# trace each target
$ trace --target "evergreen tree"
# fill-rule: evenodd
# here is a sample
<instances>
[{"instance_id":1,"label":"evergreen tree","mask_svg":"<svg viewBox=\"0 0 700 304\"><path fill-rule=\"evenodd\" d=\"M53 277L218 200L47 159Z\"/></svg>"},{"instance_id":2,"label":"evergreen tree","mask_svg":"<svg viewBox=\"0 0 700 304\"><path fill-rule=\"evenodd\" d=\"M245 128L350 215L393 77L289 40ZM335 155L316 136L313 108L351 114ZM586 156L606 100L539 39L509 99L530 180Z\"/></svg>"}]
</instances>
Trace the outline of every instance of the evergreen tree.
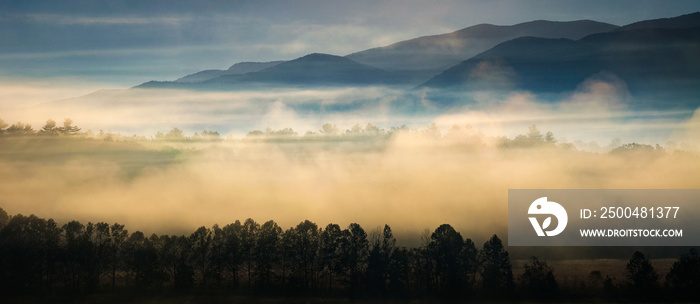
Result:
<instances>
[{"instance_id":1,"label":"evergreen tree","mask_svg":"<svg viewBox=\"0 0 700 304\"><path fill-rule=\"evenodd\" d=\"M502 242L497 235L493 235L484 245L480 254L481 267L482 287L485 294L490 297L512 296L514 291L514 282L509 254L504 248Z\"/></svg>"}]
</instances>

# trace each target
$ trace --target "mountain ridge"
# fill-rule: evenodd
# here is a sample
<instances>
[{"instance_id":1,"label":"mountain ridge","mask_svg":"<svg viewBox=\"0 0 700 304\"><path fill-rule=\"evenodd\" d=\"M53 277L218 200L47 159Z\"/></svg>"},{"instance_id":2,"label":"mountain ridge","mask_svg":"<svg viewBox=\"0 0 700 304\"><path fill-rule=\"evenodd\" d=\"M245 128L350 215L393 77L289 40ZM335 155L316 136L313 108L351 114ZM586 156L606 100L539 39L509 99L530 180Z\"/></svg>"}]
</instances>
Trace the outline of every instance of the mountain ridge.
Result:
<instances>
[{"instance_id":1,"label":"mountain ridge","mask_svg":"<svg viewBox=\"0 0 700 304\"><path fill-rule=\"evenodd\" d=\"M496 25L485 23L464 28L450 33L424 36L398 42L387 46L374 48L349 54L346 57L368 65L388 70L443 70L487 50L500 43L523 36L532 36L548 38L564 38L579 39L592 33L605 32L612 30L619 26L590 20L559 21L535 20L512 25Z\"/></svg>"},{"instance_id":2,"label":"mountain ridge","mask_svg":"<svg viewBox=\"0 0 700 304\"><path fill-rule=\"evenodd\" d=\"M419 87L475 89L522 89L537 92L555 92L570 91L589 77L602 72L609 72L630 81L630 88L659 87L654 81L668 85L674 75L691 75L690 80L681 78L678 82L682 88L692 87L695 75L693 68L700 70L691 56L697 49L698 39L692 30L684 31L678 27L700 23L700 12L671 18L635 22L622 27L590 20L560 21L536 20L509 26L480 24L445 34L420 37L395 43L385 47L376 48L341 56L313 53L289 61L260 63L236 63L227 70L208 70L189 75L191 80L201 76L200 81L148 82L137 87L161 87L226 90L272 85L279 86L339 86L398 85L406 88ZM486 41L490 43L518 35L445 69L425 69L409 70L411 66L402 66L403 70L388 70L352 59L360 52L380 52L389 48L409 50L393 63L413 57L426 58L432 56L441 60L443 54L427 54L414 51L424 45L428 50L437 45L453 51L465 48L461 42L465 36L470 39L468 47ZM669 77L661 77L646 70L667 74ZM665 28L646 28L661 23ZM534 32L540 35L525 35ZM685 65L681 59L689 61Z\"/></svg>"},{"instance_id":3,"label":"mountain ridge","mask_svg":"<svg viewBox=\"0 0 700 304\"><path fill-rule=\"evenodd\" d=\"M583 82L602 73L619 78L630 92L637 95L654 94L661 96L679 96L688 92L690 97L700 92L700 41L700 26L691 28L651 28L594 34L575 41L570 40L524 37L508 41L459 64L430 79L419 87L461 91L466 90L491 90L496 89L525 90L537 93L557 93L573 91Z\"/></svg>"},{"instance_id":4,"label":"mountain ridge","mask_svg":"<svg viewBox=\"0 0 700 304\"><path fill-rule=\"evenodd\" d=\"M687 28L696 27L700 26L700 12L693 12L695 13L686 14L674 17L646 20L634 22L616 29L616 31L622 31L642 29L657 28Z\"/></svg>"},{"instance_id":5,"label":"mountain ridge","mask_svg":"<svg viewBox=\"0 0 700 304\"><path fill-rule=\"evenodd\" d=\"M205 70L184 76L175 80L175 82L184 83L203 82L220 76L244 74L251 72L255 72L277 65L286 61L271 61L269 62L243 62L235 63L226 70L215 69Z\"/></svg>"},{"instance_id":6,"label":"mountain ridge","mask_svg":"<svg viewBox=\"0 0 700 304\"><path fill-rule=\"evenodd\" d=\"M400 83L394 75L388 72L356 62L341 56L317 53L312 53L292 60L283 62L262 70L240 74L232 74L222 75L202 82L194 83L161 82L153 81L137 86L139 88L167 88L178 87L214 89L223 88L237 88L243 86L288 85L295 86L318 85L328 85L332 86L345 85L391 85Z\"/></svg>"},{"instance_id":7,"label":"mountain ridge","mask_svg":"<svg viewBox=\"0 0 700 304\"><path fill-rule=\"evenodd\" d=\"M448 33L424 36L397 42L387 46L373 48L349 54L344 57L366 65L390 72L394 83L399 78L414 85L420 84L453 65L471 57L495 45L494 42L475 41L469 44L474 49L466 53L463 52L465 46L459 46L464 37L475 37L478 41L495 34L499 37L496 42L526 35L535 35L539 33L545 36L559 36L566 31L572 31L569 36L577 37L585 34L608 30L618 26L591 20L560 21L535 20L512 25L496 25L485 23L464 28ZM416 43L420 45L451 44L458 49L447 52L450 54L436 54L429 51L411 51L398 66L389 66L389 69L374 61L389 62L381 57L373 61L365 62L356 58L388 48L394 48L400 45L411 45ZM273 61L269 62L240 62L233 65L227 70L214 69L201 71L178 78L174 82L186 84L190 83L204 82L222 76L244 74L250 72L256 72L286 61ZM423 64L428 57L438 57L439 64L434 63ZM451 42L435 41L445 38L453 40ZM570 27L562 30L562 25ZM549 26L556 29L543 29ZM532 28L538 28L534 33ZM509 35L503 32L511 31Z\"/></svg>"}]
</instances>

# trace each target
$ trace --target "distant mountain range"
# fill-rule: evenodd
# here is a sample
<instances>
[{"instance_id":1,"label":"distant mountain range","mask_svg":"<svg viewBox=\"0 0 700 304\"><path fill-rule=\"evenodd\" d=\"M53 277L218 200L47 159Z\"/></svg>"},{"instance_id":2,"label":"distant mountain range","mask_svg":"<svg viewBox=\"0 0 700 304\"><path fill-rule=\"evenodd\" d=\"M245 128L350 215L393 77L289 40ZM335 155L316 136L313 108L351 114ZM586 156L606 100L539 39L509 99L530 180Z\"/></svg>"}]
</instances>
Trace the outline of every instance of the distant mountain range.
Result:
<instances>
[{"instance_id":1,"label":"distant mountain range","mask_svg":"<svg viewBox=\"0 0 700 304\"><path fill-rule=\"evenodd\" d=\"M344 57L362 64L390 72L391 81L380 81L376 84L383 84L387 82L396 84L401 83L411 86L416 86L448 68L484 51L502 42L524 36L577 39L592 33L606 32L618 28L618 26L594 21L584 20L567 22L535 21L509 26L502 26L487 24L481 24L446 34L421 37L396 43L385 47L375 48L350 54ZM178 83L203 83L221 76L235 75L258 72L286 61L274 61L272 62L247 62L237 63L226 70L206 70L185 76L174 81ZM151 82L139 87L175 86L166 82ZM326 71L318 71L320 75ZM214 82L220 83L224 81L218 80ZM319 63L318 67L325 66ZM228 77L229 81L235 79Z\"/></svg>"},{"instance_id":2,"label":"distant mountain range","mask_svg":"<svg viewBox=\"0 0 700 304\"><path fill-rule=\"evenodd\" d=\"M390 85L400 83L395 74L356 62L352 60L339 56L324 54L314 53L289 61L273 64L267 68L242 74L225 74L199 82L148 82L139 86L141 88L164 87L182 87L212 89L241 88L251 88L271 85L284 86L347 86L370 85ZM256 68L266 65L260 62ZM187 77L194 78L196 73Z\"/></svg>"},{"instance_id":3,"label":"distant mountain range","mask_svg":"<svg viewBox=\"0 0 700 304\"><path fill-rule=\"evenodd\" d=\"M238 63L225 70L208 70L189 75L172 82L149 82L138 86L142 88L161 87L199 89L232 90L264 86L363 86L382 85L459 90L506 89L529 90L535 92L555 92L570 91L588 78L602 73L619 77L629 88L631 92L661 90L668 91L679 90L683 91L700 89L700 12L677 17L636 22L622 27L588 20L567 22L535 21L510 26L478 25L447 34L422 37L351 54L344 57L324 54L312 54L292 60L261 63Z\"/></svg>"},{"instance_id":4,"label":"distant mountain range","mask_svg":"<svg viewBox=\"0 0 700 304\"><path fill-rule=\"evenodd\" d=\"M694 25L691 19L700 20L700 13L678 17L676 24L673 19L635 23L629 26L630 30L615 30L611 32L590 35L578 40L525 37L506 42L450 68L423 84L422 87L467 90L500 89L508 88L538 92L559 92L573 90L581 83L590 77L602 74L613 75L624 81L631 93L647 94L662 92L700 92L700 27L678 28L674 26ZM661 28L652 27L656 24L664 24Z\"/></svg>"},{"instance_id":5,"label":"distant mountain range","mask_svg":"<svg viewBox=\"0 0 700 304\"><path fill-rule=\"evenodd\" d=\"M641 29L662 28L685 28L700 27L700 12L695 12L695 13L683 15L677 17L669 18L665 18L635 22L628 25L623 26L617 29L618 31L635 30Z\"/></svg>"},{"instance_id":6,"label":"distant mountain range","mask_svg":"<svg viewBox=\"0 0 700 304\"><path fill-rule=\"evenodd\" d=\"M421 37L396 43L388 46L371 49L351 54L346 57L367 65L373 66L390 71L418 71L422 70L441 71L461 62L493 47L500 43L516 38L528 36L547 38L558 38L579 39L591 34L611 31L619 27L610 24L587 20L564 22L543 21L539 20L508 26L502 26L487 24L482 24L462 29L451 33L445 34Z\"/></svg>"},{"instance_id":7,"label":"distant mountain range","mask_svg":"<svg viewBox=\"0 0 700 304\"><path fill-rule=\"evenodd\" d=\"M237 75L255 72L272 67L286 61L274 61L270 62L244 62L236 63L226 70L220 70L216 69L210 70L206 70L185 76L174 81L180 83L192 83L201 82L221 76L230 75Z\"/></svg>"}]
</instances>

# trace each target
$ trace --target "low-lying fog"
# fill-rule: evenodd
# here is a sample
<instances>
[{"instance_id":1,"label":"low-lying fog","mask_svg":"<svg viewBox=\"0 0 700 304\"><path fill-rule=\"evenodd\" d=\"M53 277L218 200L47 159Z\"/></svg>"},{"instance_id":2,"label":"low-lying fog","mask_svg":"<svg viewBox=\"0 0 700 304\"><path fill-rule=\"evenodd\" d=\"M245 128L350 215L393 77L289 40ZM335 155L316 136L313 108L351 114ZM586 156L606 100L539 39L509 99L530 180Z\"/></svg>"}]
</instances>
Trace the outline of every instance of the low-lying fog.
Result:
<instances>
[{"instance_id":1,"label":"low-lying fog","mask_svg":"<svg viewBox=\"0 0 700 304\"><path fill-rule=\"evenodd\" d=\"M465 236L481 240L494 233L506 234L508 188L697 188L700 184L700 160L697 149L700 138L700 112L683 110L638 110L629 105L635 101L617 82L589 81L556 102L540 102L538 96L529 92L489 93L469 93L469 105L446 108L419 92L404 93L385 88L301 89L237 92L209 92L138 90L103 91L78 98L25 107L5 104L0 116L6 123L25 122L38 131L49 118L60 123L69 116L83 131L92 130L92 139L27 137L2 137L0 159L0 206L10 214L32 214L63 220L121 222L131 231L186 233L201 225L225 224L250 217L260 222L273 219L286 228L308 218L322 226L332 222L345 226L356 221L369 230L387 223L405 243L417 239L421 231L449 222ZM206 142L153 140L156 132L165 132L178 127L188 136L206 129L221 133L222 141ZM259 130L263 133L291 127L298 135L246 137L248 131ZM116 142L106 142L96 134L101 130L121 133ZM633 142L652 145L626 151L611 149ZM326 122L337 126L337 134L319 131ZM142 136L137 140L128 140L131 135ZM541 133L529 129L534 124ZM349 132L356 125L354 136Z\"/></svg>"}]
</instances>

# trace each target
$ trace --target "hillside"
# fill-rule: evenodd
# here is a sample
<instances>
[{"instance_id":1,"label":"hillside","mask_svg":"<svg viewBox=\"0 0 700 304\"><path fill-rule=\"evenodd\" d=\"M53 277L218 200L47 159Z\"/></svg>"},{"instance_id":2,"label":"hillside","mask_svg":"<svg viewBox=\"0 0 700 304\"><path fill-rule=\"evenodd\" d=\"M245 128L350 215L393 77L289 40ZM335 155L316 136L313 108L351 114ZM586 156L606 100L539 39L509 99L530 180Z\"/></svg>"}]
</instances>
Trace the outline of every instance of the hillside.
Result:
<instances>
[{"instance_id":1,"label":"hillside","mask_svg":"<svg viewBox=\"0 0 700 304\"><path fill-rule=\"evenodd\" d=\"M545 38L558 38L579 39L590 34L610 31L617 28L617 26L599 22L587 20L564 22L545 21L541 20L507 26L502 26L487 24L476 25L446 34L421 37L396 43L388 46L370 49L345 56L358 62L390 71L397 71L430 70L438 72L489 49L503 42L520 37L529 36Z\"/></svg>"}]
</instances>

